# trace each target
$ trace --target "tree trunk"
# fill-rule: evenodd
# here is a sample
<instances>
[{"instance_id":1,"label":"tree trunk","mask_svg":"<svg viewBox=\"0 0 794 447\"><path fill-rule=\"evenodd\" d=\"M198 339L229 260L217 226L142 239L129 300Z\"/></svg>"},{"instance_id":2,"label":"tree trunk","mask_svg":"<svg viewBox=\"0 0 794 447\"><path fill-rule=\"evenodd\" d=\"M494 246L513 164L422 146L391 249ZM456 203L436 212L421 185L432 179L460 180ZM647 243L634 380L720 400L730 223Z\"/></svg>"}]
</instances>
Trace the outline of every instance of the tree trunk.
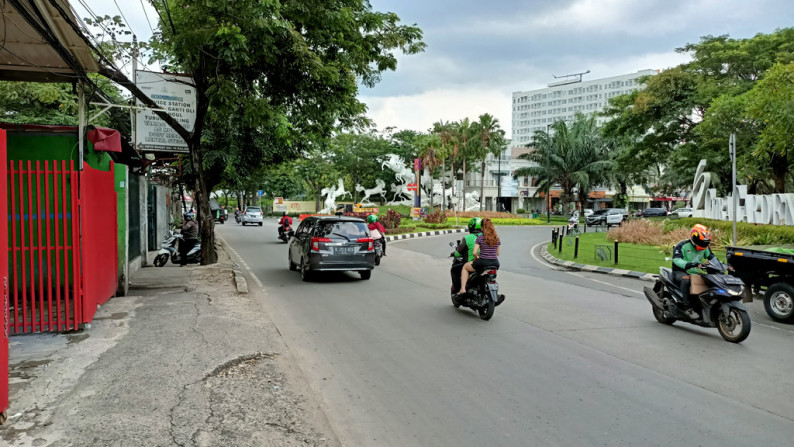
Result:
<instances>
[{"instance_id":1,"label":"tree trunk","mask_svg":"<svg viewBox=\"0 0 794 447\"><path fill-rule=\"evenodd\" d=\"M789 165L787 158L787 155L773 154L771 161L772 173L774 181L774 193L785 193L786 175L788 171Z\"/></svg>"},{"instance_id":2,"label":"tree trunk","mask_svg":"<svg viewBox=\"0 0 794 447\"><path fill-rule=\"evenodd\" d=\"M479 210L481 211L483 210L484 194L484 188L485 166L485 160L484 158L481 164L481 185L479 201Z\"/></svg>"}]
</instances>

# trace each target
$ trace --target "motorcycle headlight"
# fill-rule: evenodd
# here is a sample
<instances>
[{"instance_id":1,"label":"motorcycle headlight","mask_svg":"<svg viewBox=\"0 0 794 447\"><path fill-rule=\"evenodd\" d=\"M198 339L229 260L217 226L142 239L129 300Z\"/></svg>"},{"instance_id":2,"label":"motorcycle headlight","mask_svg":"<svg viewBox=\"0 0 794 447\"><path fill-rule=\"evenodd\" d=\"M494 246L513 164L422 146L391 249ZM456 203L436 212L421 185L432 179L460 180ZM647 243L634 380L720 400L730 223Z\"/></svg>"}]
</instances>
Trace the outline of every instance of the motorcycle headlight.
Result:
<instances>
[{"instance_id":1,"label":"motorcycle headlight","mask_svg":"<svg viewBox=\"0 0 794 447\"><path fill-rule=\"evenodd\" d=\"M728 293L733 296L737 296L742 294L743 290L743 288L738 289L740 290L728 289Z\"/></svg>"}]
</instances>

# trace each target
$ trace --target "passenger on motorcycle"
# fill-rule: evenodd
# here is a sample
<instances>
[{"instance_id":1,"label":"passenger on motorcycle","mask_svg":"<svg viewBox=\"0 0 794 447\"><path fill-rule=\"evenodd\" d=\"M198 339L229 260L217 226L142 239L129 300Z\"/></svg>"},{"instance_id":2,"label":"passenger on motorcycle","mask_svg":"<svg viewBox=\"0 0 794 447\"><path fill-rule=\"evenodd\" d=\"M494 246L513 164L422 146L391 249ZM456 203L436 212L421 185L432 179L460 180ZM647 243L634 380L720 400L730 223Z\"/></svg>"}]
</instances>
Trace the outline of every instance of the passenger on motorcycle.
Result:
<instances>
[{"instance_id":1,"label":"passenger on motorcycle","mask_svg":"<svg viewBox=\"0 0 794 447\"><path fill-rule=\"evenodd\" d=\"M690 275L704 273L701 269L701 265L705 264L716 256L709 250L710 240L710 233L707 227L697 223L691 230L689 239L680 242L675 246L673 254L672 268L674 275L674 279L679 282L682 300L687 316L693 319L697 319L700 315L692 307L689 299L691 282Z\"/></svg>"},{"instance_id":2,"label":"passenger on motorcycle","mask_svg":"<svg viewBox=\"0 0 794 447\"><path fill-rule=\"evenodd\" d=\"M290 228L292 224L292 218L288 216L286 211L284 211L279 221L279 226L278 228L279 236L282 236L284 232Z\"/></svg>"},{"instance_id":3,"label":"passenger on motorcycle","mask_svg":"<svg viewBox=\"0 0 794 447\"><path fill-rule=\"evenodd\" d=\"M457 295L462 295L466 293L466 285L468 280L469 274L489 268L499 269L498 256L500 252L500 241L491 219L487 218L482 219L482 234L477 236L472 254L475 259L466 263L463 268L461 274L461 288Z\"/></svg>"},{"instance_id":4,"label":"passenger on motorcycle","mask_svg":"<svg viewBox=\"0 0 794 447\"><path fill-rule=\"evenodd\" d=\"M371 215L367 216L368 227L370 231L376 231L380 234L381 245L384 258L386 255L386 240L385 236L386 234L385 229L382 224L378 220L378 216L374 214L369 214ZM378 238L373 236L373 238Z\"/></svg>"},{"instance_id":5,"label":"passenger on motorcycle","mask_svg":"<svg viewBox=\"0 0 794 447\"><path fill-rule=\"evenodd\" d=\"M482 234L482 218L474 217L468 223L468 228L469 234L462 239L456 248L455 257L464 257L464 264L454 264L450 271L452 282L452 286L451 290L452 294L456 294L461 287L461 272L465 263L474 261L474 257L473 253L476 240L478 236Z\"/></svg>"}]
</instances>

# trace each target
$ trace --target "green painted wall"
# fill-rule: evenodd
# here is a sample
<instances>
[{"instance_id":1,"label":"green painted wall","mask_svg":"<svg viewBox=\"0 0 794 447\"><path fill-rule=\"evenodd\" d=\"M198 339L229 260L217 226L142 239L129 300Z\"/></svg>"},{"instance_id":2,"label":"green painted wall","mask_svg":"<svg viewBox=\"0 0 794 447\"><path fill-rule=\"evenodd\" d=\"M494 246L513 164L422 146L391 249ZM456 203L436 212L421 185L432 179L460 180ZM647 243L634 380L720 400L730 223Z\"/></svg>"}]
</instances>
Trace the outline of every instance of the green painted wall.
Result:
<instances>
[{"instance_id":1,"label":"green painted wall","mask_svg":"<svg viewBox=\"0 0 794 447\"><path fill-rule=\"evenodd\" d=\"M34 161L39 160L73 160L77 163L78 157L77 146L78 142L77 133L63 133L27 132L8 130L8 160ZM107 153L94 151L93 145L86 138L86 151L84 157L85 163L98 170L108 171L111 158Z\"/></svg>"},{"instance_id":2,"label":"green painted wall","mask_svg":"<svg viewBox=\"0 0 794 447\"><path fill-rule=\"evenodd\" d=\"M120 164L114 164L114 177L115 189L117 196L117 240L119 267L119 276L120 280L125 280L127 257L126 249L127 239L127 211L128 171L128 166Z\"/></svg>"}]
</instances>

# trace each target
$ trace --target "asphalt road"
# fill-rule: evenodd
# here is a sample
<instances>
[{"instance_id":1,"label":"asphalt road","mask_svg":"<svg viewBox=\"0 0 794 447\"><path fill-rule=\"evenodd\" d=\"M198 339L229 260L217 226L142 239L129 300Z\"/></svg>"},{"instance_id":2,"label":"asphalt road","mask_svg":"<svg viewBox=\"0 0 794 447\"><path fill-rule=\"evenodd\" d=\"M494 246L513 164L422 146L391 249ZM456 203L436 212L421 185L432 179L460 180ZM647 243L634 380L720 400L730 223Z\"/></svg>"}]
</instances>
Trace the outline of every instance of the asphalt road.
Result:
<instances>
[{"instance_id":1,"label":"asphalt road","mask_svg":"<svg viewBox=\"0 0 794 447\"><path fill-rule=\"evenodd\" d=\"M473 311L453 308L449 298L449 246L455 234L388 243L388 255L367 282L352 273L325 274L308 284L287 269L286 246L276 238L276 221L268 220L263 227L217 226L217 231L241 257L244 269L255 276L249 284L261 294L270 315L320 400L342 445L395 445L471 446L494 445L649 445L791 446L794 432L794 326L775 324L764 314L762 302L751 303L752 333L743 344L725 343L716 331L679 323L671 327L657 323L640 289L648 283L598 274L573 273L556 269L538 260L537 245L548 239L549 228L499 228L503 244L499 277L500 290L508 296L491 321L481 321Z\"/></svg>"}]
</instances>

